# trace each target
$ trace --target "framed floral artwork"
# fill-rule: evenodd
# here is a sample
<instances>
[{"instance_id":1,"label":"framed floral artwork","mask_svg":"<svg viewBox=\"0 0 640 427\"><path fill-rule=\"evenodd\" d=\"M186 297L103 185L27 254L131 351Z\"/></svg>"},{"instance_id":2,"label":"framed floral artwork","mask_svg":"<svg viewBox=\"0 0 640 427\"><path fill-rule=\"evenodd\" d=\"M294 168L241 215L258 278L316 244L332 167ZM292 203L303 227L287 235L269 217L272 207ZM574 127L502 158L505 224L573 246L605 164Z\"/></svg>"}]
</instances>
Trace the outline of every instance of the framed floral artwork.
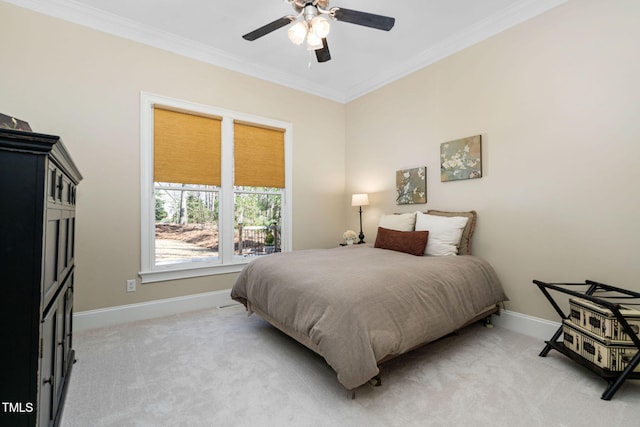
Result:
<instances>
[{"instance_id":1,"label":"framed floral artwork","mask_svg":"<svg viewBox=\"0 0 640 427\"><path fill-rule=\"evenodd\" d=\"M396 171L396 182L397 196L396 203L400 205L405 204L423 204L427 202L426 195L426 167L418 167L415 168Z\"/></svg>"},{"instance_id":2,"label":"framed floral artwork","mask_svg":"<svg viewBox=\"0 0 640 427\"><path fill-rule=\"evenodd\" d=\"M482 178L482 162L481 135L474 136L443 143L441 145L440 162L441 160L441 182L479 178Z\"/></svg>"}]
</instances>

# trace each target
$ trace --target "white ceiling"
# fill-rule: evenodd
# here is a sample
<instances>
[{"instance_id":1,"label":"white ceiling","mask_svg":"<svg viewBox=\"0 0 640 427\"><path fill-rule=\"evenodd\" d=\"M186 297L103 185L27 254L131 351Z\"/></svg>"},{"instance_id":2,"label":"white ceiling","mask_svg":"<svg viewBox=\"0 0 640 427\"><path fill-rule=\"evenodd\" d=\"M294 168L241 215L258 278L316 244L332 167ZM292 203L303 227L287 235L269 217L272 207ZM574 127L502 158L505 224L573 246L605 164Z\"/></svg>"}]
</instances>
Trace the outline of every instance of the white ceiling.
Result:
<instances>
[{"instance_id":1,"label":"white ceiling","mask_svg":"<svg viewBox=\"0 0 640 427\"><path fill-rule=\"evenodd\" d=\"M283 0L3 0L11 3L63 19L150 45L340 102L348 102L366 93L559 5L567 0L333 0L329 5L395 17L395 27L388 32L337 21L331 22L331 31L327 38L332 58L329 62L318 64L314 55L310 58L305 46L295 46L287 39L287 26L252 42L242 39L242 35L283 16L293 14L291 6Z\"/></svg>"}]
</instances>

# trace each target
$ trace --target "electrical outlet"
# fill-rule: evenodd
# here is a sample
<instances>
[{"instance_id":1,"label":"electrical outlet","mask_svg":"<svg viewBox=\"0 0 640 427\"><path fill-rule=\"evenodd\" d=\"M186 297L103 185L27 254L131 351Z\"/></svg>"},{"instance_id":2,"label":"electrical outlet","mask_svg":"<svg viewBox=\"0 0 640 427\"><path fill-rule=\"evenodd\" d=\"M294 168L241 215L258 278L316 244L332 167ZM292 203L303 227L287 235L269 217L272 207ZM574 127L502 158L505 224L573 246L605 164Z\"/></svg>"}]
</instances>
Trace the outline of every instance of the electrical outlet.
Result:
<instances>
[{"instance_id":1,"label":"electrical outlet","mask_svg":"<svg viewBox=\"0 0 640 427\"><path fill-rule=\"evenodd\" d=\"M126 291L129 292L135 292L136 290L136 280L134 279L130 279L126 281Z\"/></svg>"}]
</instances>

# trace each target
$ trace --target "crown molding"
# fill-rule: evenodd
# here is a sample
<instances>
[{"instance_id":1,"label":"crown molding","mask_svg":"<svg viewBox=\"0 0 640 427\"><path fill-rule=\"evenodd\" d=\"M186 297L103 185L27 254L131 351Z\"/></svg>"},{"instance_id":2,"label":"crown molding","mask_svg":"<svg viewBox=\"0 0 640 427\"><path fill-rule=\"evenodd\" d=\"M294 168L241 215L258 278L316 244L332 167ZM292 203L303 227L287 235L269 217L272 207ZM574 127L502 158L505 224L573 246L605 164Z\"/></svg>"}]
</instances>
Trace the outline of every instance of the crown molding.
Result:
<instances>
[{"instance_id":1,"label":"crown molding","mask_svg":"<svg viewBox=\"0 0 640 427\"><path fill-rule=\"evenodd\" d=\"M370 79L362 81L351 87L345 97L345 102L350 102L362 96L443 59L478 43L547 11L567 2L569 0L520 0L501 12L488 17L463 31L419 53L410 59L388 70L384 73L380 73Z\"/></svg>"},{"instance_id":2,"label":"crown molding","mask_svg":"<svg viewBox=\"0 0 640 427\"><path fill-rule=\"evenodd\" d=\"M341 103L347 103L416 71L547 11L564 3L569 0L520 0L508 8L481 21L461 32L419 53L412 58L388 70L361 81L344 92L271 68L265 67L204 44L147 26L131 20L84 5L72 0L1 0L15 5L77 24L217 66Z\"/></svg>"},{"instance_id":3,"label":"crown molding","mask_svg":"<svg viewBox=\"0 0 640 427\"><path fill-rule=\"evenodd\" d=\"M186 57L234 71L294 89L342 103L346 101L343 93L278 70L253 63L202 43L175 35L98 9L81 4L72 0L0 0L37 12L100 31L167 51Z\"/></svg>"}]
</instances>

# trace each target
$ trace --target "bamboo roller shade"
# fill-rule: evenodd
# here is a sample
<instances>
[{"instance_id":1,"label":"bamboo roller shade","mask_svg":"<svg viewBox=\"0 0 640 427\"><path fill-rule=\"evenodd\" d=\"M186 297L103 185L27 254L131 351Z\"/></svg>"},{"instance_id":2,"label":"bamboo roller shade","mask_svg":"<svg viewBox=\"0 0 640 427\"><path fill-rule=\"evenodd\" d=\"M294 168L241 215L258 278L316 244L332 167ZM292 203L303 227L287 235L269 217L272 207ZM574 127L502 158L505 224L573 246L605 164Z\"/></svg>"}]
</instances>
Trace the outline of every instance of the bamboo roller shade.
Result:
<instances>
[{"instance_id":1,"label":"bamboo roller shade","mask_svg":"<svg viewBox=\"0 0 640 427\"><path fill-rule=\"evenodd\" d=\"M278 129L261 127L236 121L234 125L234 186L247 186L281 188L285 188L284 159L284 129Z\"/></svg>"},{"instance_id":2,"label":"bamboo roller shade","mask_svg":"<svg viewBox=\"0 0 640 427\"><path fill-rule=\"evenodd\" d=\"M154 107L154 182L163 182L220 186L221 182L221 119L199 116Z\"/></svg>"}]
</instances>

